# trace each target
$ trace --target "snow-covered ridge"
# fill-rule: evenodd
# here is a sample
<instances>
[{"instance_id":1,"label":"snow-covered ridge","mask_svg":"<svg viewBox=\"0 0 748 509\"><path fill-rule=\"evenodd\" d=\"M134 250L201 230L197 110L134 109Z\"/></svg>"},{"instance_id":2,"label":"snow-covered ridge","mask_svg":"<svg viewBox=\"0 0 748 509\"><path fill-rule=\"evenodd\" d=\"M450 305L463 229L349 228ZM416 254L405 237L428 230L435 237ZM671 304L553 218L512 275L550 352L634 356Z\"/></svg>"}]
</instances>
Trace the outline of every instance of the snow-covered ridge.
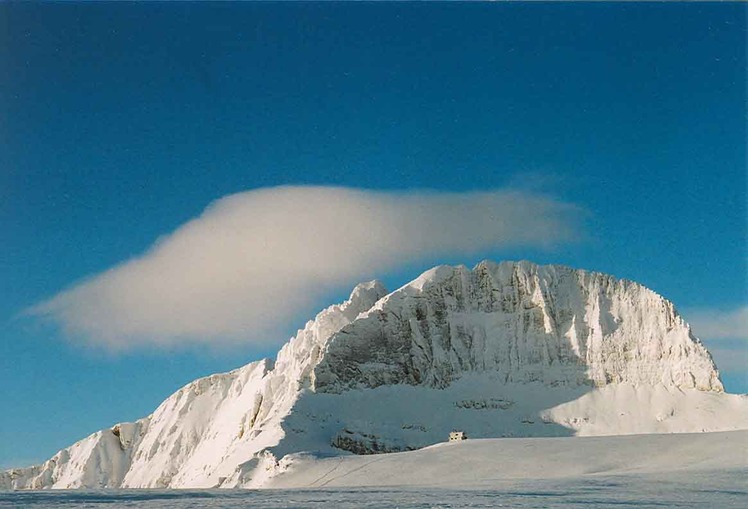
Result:
<instances>
[{"instance_id":1,"label":"snow-covered ridge","mask_svg":"<svg viewBox=\"0 0 748 509\"><path fill-rule=\"evenodd\" d=\"M237 466L254 461L245 467L251 470L263 458L261 451L278 443L284 437L280 422L290 410L304 384L308 384L311 368L319 357L324 342L330 335L368 309L386 292L379 282L357 284L347 302L324 309L280 350L274 363L268 359L253 362L230 372L201 378L186 385L166 399L151 415L133 423L121 423L93 434L58 453L43 464L27 468L13 469L0 473L0 489L88 488L107 487L214 487L244 474Z\"/></svg>"},{"instance_id":2,"label":"snow-covered ridge","mask_svg":"<svg viewBox=\"0 0 748 509\"><path fill-rule=\"evenodd\" d=\"M133 423L123 423L96 433L63 450L42 465L0 473L0 488L197 487L261 486L283 470L284 456L305 451L339 454L348 451L363 453L409 450L441 441L452 426L464 427L474 437L593 435L632 433L715 431L748 428L748 399L724 393L710 355L667 300L640 285L601 274L557 266L540 266L527 262L481 263L471 270L463 266L437 266L391 294L377 281L357 285L347 302L324 309L279 351L275 361L260 360L228 373L209 376L190 383L165 400L152 415Z\"/></svg>"}]
</instances>

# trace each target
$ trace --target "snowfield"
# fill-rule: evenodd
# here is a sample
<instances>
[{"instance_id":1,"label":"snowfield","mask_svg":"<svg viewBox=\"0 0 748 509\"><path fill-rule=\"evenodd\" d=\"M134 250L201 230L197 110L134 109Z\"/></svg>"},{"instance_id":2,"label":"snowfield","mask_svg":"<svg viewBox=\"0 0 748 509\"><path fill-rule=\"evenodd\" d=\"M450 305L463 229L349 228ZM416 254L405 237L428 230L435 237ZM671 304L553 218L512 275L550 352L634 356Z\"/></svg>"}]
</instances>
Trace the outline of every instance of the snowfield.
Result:
<instances>
[{"instance_id":1,"label":"snowfield","mask_svg":"<svg viewBox=\"0 0 748 509\"><path fill-rule=\"evenodd\" d=\"M272 479L266 486L271 488L378 487L394 486L484 489L496 489L522 481L650 474L663 475L688 474L695 479L706 473L734 474L743 480L737 484L745 491L748 471L748 431L690 434L656 434L597 437L529 438L483 439L439 444L416 451L370 456L348 456L321 458L305 454L292 455L284 460L285 473Z\"/></svg>"},{"instance_id":2,"label":"snowfield","mask_svg":"<svg viewBox=\"0 0 748 509\"><path fill-rule=\"evenodd\" d=\"M284 459L286 471L269 481L265 490L67 490L0 492L0 508L86 507L90 509L121 509L133 507L144 509L240 508L277 509L290 507L355 509L362 508L462 508L571 509L636 507L640 509L668 508L675 509L715 508L726 509L744 509L748 504L748 432L589 437L483 439L441 444L416 451L369 456L316 457L308 454L295 454Z\"/></svg>"}]
</instances>

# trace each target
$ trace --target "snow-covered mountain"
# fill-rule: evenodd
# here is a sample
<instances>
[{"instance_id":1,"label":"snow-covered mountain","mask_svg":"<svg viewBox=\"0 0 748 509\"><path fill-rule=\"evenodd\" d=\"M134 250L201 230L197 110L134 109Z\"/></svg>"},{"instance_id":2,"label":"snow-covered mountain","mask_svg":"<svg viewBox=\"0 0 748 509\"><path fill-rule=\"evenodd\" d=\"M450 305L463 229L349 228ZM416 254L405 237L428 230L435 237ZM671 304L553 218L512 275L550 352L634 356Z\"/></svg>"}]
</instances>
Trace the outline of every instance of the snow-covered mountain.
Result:
<instances>
[{"instance_id":1,"label":"snow-covered mountain","mask_svg":"<svg viewBox=\"0 0 748 509\"><path fill-rule=\"evenodd\" d=\"M363 454L414 449L442 441L453 427L463 429L472 437L592 435L716 431L748 428L748 398L725 393L710 355L668 301L641 285L602 274L557 266L540 266L527 262L481 263L474 268L437 266L390 295L378 281L357 285L347 301L324 310L280 350L275 361L260 360L228 373L209 376L190 383L165 400L153 414L134 423L123 423L96 433L63 450L42 465L0 473L0 488L197 487L260 487L282 472L296 453Z\"/></svg>"}]
</instances>

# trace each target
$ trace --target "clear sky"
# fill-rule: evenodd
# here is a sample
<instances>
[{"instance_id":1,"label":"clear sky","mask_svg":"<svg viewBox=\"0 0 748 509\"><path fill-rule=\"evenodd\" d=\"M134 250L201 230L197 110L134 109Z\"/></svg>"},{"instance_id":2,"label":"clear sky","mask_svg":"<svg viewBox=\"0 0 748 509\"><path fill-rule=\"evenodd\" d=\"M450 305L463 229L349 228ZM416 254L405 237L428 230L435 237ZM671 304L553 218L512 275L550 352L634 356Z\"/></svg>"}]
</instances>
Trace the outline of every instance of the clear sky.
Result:
<instances>
[{"instance_id":1,"label":"clear sky","mask_svg":"<svg viewBox=\"0 0 748 509\"><path fill-rule=\"evenodd\" d=\"M178 387L199 376L224 371L273 353L315 311L345 297L358 276L380 278L392 289L439 262L474 264L481 259L527 259L597 270L638 281L673 301L714 353L729 392L746 392L746 133L746 6L742 4L587 4L370 4L284 3L20 4L0 3L0 366L0 467L36 462L98 429L146 415ZM293 308L267 341L142 343L116 352L48 322L19 314L81 281L142 254L160 238L200 215L211 202L235 193L288 184L344 187L405 193L404 207L427 189L457 193L514 188L523 197L547 196L551 214L560 203L577 206L576 239L560 239L547 247L532 239L522 245L496 242L461 251L445 245L431 251L425 244L398 263L374 258L381 270L351 269ZM508 222L525 227L529 219L515 218ZM464 195L456 194L457 208L464 208Z\"/></svg>"}]
</instances>

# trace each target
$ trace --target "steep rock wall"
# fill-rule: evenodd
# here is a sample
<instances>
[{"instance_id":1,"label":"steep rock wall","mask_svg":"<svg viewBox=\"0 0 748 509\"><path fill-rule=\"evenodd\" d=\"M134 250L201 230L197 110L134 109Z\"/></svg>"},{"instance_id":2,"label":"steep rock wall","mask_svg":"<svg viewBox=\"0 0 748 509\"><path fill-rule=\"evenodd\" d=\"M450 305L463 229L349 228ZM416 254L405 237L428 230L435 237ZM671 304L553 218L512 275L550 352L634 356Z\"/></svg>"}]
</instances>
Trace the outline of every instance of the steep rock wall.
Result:
<instances>
[{"instance_id":1,"label":"steep rock wall","mask_svg":"<svg viewBox=\"0 0 748 509\"><path fill-rule=\"evenodd\" d=\"M374 308L330 337L324 356L314 370L315 390L334 393L357 387L371 387L399 383L445 387L466 372L496 372L507 382L541 382L551 386L588 384L600 387L613 383L656 385L712 391L724 390L710 355L666 299L638 284L606 275L558 266L540 266L527 262L481 263L472 271L464 267L438 266L380 301Z\"/></svg>"}]
</instances>

